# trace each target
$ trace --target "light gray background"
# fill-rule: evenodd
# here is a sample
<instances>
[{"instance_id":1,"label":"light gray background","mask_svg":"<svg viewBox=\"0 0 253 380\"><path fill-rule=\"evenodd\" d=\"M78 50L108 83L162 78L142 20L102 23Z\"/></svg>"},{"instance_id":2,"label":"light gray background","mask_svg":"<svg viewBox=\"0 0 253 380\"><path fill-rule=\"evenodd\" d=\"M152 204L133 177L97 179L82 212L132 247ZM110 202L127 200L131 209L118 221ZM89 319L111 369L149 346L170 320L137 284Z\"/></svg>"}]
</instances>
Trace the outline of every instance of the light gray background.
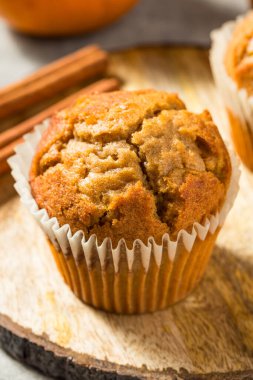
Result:
<instances>
[{"instance_id":1,"label":"light gray background","mask_svg":"<svg viewBox=\"0 0 253 380\"><path fill-rule=\"evenodd\" d=\"M224 21L235 18L238 14L243 13L247 10L249 4L248 0L141 0L139 4L129 13L119 21L100 31L84 37L61 39L39 39L26 37L9 30L4 23L0 21L0 87L19 79L35 70L39 67L61 56L89 43L99 43L105 48L111 50L126 48L133 46L172 43L191 44L205 46L209 46L209 34L211 30L221 25ZM25 367L12 359L0 349L0 380L42 380L47 378L34 371Z\"/></svg>"}]
</instances>

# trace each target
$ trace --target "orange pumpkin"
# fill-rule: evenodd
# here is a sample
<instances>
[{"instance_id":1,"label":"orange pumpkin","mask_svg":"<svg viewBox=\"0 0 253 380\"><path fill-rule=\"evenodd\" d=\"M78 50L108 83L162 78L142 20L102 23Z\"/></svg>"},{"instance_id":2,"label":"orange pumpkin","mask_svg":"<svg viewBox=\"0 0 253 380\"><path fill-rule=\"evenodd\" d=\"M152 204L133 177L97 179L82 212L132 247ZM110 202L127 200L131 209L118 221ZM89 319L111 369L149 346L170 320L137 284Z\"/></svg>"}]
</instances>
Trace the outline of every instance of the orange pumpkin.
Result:
<instances>
[{"instance_id":1,"label":"orange pumpkin","mask_svg":"<svg viewBox=\"0 0 253 380\"><path fill-rule=\"evenodd\" d=\"M6 19L13 28L27 34L41 36L58 36L79 34L96 29L112 22L128 11L138 0L0 0L0 13L2 17Z\"/></svg>"}]
</instances>

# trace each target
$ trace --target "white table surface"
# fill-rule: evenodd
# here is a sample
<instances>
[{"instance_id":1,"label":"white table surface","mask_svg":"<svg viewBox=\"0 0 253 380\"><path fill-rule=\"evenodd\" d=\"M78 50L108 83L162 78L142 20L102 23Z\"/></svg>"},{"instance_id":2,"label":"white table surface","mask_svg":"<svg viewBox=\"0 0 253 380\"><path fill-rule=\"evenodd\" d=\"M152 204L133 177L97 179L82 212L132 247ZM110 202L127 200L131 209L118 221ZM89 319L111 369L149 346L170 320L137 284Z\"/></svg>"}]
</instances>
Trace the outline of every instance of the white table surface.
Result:
<instances>
[{"instance_id":1,"label":"white table surface","mask_svg":"<svg viewBox=\"0 0 253 380\"><path fill-rule=\"evenodd\" d=\"M134 46L171 43L175 44L191 44L203 46L209 46L209 34L211 30L221 25L224 21L235 18L238 14L243 13L247 10L249 5L247 0L142 0L136 7L119 21L110 26L90 35L80 37L60 39L39 39L23 36L8 29L4 22L0 20L0 87L15 81L34 71L39 67L78 48L90 43L99 43L105 48L111 50L120 49ZM50 379L35 371L22 365L11 358L4 352L0 350L0 380L37 380Z\"/></svg>"}]
</instances>

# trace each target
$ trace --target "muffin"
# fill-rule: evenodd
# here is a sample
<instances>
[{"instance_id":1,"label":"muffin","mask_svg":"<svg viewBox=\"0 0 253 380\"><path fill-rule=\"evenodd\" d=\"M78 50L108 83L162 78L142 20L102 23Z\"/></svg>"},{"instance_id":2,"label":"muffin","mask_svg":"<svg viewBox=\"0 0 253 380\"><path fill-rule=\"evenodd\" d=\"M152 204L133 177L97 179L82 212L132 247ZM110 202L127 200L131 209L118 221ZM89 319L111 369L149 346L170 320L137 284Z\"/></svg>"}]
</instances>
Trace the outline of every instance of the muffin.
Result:
<instances>
[{"instance_id":1,"label":"muffin","mask_svg":"<svg viewBox=\"0 0 253 380\"><path fill-rule=\"evenodd\" d=\"M231 134L236 149L243 163L247 166L249 170L253 171L253 102L252 98L253 94L253 12L249 12L244 18L240 18L234 22L227 23L219 30L212 33L211 64L216 83L219 89L226 107L231 128Z\"/></svg>"},{"instance_id":2,"label":"muffin","mask_svg":"<svg viewBox=\"0 0 253 380\"><path fill-rule=\"evenodd\" d=\"M203 274L228 207L227 203L231 185L231 164L229 154L209 113L194 114L186 110L185 105L176 95L152 90L130 92L121 91L84 97L71 107L55 115L42 135L32 160L30 170L30 185L32 194L38 206L38 215L42 209L47 211L48 221L44 215L37 217L49 238L49 243L57 265L66 282L78 297L86 303L107 311L122 313L140 313L162 309L182 299L197 285Z\"/></svg>"}]
</instances>

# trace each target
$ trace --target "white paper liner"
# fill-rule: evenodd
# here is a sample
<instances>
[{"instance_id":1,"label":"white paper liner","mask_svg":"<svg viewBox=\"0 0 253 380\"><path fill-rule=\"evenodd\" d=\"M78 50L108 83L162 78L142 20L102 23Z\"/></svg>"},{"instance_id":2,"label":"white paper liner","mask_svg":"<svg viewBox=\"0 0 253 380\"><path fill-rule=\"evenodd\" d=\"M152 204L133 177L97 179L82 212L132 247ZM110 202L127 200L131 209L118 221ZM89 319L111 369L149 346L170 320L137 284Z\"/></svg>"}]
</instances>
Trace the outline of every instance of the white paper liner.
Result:
<instances>
[{"instance_id":1,"label":"white paper liner","mask_svg":"<svg viewBox=\"0 0 253 380\"><path fill-rule=\"evenodd\" d=\"M204 241L209 231L212 234L216 231L217 227L223 224L226 216L232 206L238 190L239 167L236 158L230 149L230 154L232 165L232 174L230 184L224 204L220 212L206 220L202 225L199 223L194 223L190 234L186 230L182 230L178 233L176 242L171 240L168 234L164 234L161 246L155 242L153 237L149 237L147 246L139 239L134 241L132 249L127 248L125 241L121 239L116 248L112 248L111 240L107 238L103 241L101 245L98 245L96 236L93 235L86 240L82 231L78 231L73 236L70 228L67 224L60 227L56 217L49 218L47 211L44 209L39 209L35 200L32 196L29 181L29 171L36 147L41 135L48 125L47 121L35 127L34 132L25 135L25 142L20 145L16 148L16 154L7 161L12 169L12 175L16 182L14 186L21 198L21 200L38 222L57 250L61 250L67 257L71 251L76 261L85 256L88 268L93 250L97 251L102 269L105 264L106 253L109 247L112 254L115 272L118 272L121 246L123 244L127 255L128 269L131 270L134 262L134 252L137 245L141 253L142 265L147 272L152 251L156 262L159 267L160 265L165 245L167 246L169 259L174 261L179 241L184 245L188 252L191 252L194 243L197 237Z\"/></svg>"},{"instance_id":2,"label":"white paper liner","mask_svg":"<svg viewBox=\"0 0 253 380\"><path fill-rule=\"evenodd\" d=\"M233 80L227 73L224 63L224 59L227 47L236 24L244 17L240 16L234 21L229 21L222 25L222 27L216 30L212 31L211 36L210 64L216 85L227 108L229 109L238 117L245 129L248 126L253 133L253 96L249 97L245 89L238 89L235 82Z\"/></svg>"}]
</instances>

